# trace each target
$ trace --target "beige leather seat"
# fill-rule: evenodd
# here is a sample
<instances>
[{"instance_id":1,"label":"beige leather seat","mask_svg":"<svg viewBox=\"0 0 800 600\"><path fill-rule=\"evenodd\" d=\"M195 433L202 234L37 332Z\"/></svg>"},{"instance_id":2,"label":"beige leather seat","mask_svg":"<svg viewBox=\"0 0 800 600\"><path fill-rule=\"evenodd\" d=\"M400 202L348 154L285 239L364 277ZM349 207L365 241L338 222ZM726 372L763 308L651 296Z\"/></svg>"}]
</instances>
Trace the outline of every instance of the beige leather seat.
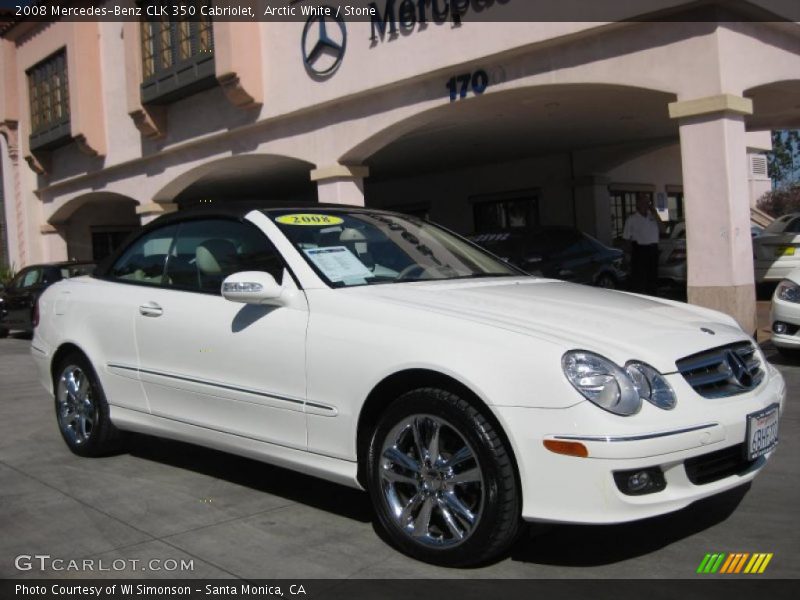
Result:
<instances>
[{"instance_id":1,"label":"beige leather seat","mask_svg":"<svg viewBox=\"0 0 800 600\"><path fill-rule=\"evenodd\" d=\"M221 285L224 278L236 271L238 264L238 256L235 245L227 239L210 239L198 245L195 254L195 259L198 275L198 283L201 290L212 292L220 292Z\"/></svg>"}]
</instances>

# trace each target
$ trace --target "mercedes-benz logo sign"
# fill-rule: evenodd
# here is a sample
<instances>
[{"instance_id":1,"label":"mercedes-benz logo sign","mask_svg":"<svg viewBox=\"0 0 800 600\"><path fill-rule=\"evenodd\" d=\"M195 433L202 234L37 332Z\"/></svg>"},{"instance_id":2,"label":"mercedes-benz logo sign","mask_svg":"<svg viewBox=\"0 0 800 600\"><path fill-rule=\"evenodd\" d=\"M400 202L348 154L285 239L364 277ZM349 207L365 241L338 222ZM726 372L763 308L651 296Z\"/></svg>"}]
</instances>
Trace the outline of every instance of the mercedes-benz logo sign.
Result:
<instances>
[{"instance_id":1,"label":"mercedes-benz logo sign","mask_svg":"<svg viewBox=\"0 0 800 600\"><path fill-rule=\"evenodd\" d=\"M726 353L726 361L731 371L731 375L741 387L748 388L752 386L753 379L742 357L734 351L728 350Z\"/></svg>"},{"instance_id":2,"label":"mercedes-benz logo sign","mask_svg":"<svg viewBox=\"0 0 800 600\"><path fill-rule=\"evenodd\" d=\"M343 19L331 16L314 15L308 19L303 30L302 41L303 62L308 72L313 76L323 78L331 76L339 67L344 57L347 39L346 27Z\"/></svg>"}]
</instances>

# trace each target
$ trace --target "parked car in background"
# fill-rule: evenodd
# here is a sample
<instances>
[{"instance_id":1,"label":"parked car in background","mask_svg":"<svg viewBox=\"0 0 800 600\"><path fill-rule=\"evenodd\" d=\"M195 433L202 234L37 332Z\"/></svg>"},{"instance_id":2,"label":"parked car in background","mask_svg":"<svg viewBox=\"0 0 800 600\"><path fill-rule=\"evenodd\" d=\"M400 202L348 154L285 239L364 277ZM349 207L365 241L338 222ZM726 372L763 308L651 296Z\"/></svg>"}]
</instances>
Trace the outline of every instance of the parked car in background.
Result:
<instances>
[{"instance_id":1,"label":"parked car in background","mask_svg":"<svg viewBox=\"0 0 800 600\"><path fill-rule=\"evenodd\" d=\"M89 262L76 262L72 261L55 263L32 265L21 270L0 292L0 338L8 336L10 330L32 331L34 324L34 307L39 297L47 287L63 279L92 274L96 264Z\"/></svg>"},{"instance_id":2,"label":"parked car in background","mask_svg":"<svg viewBox=\"0 0 800 600\"><path fill-rule=\"evenodd\" d=\"M659 242L659 268L658 275L659 279L672 285L685 285L687 280L686 230L684 221L672 222L667 226L665 234ZM755 239L764 233L764 229L758 225L751 223L751 234L755 248Z\"/></svg>"},{"instance_id":3,"label":"parked car in background","mask_svg":"<svg viewBox=\"0 0 800 600\"><path fill-rule=\"evenodd\" d=\"M757 283L779 281L785 278L794 270L800 267L800 213L793 213L778 218L765 228L760 236L753 240L753 245L755 265L755 278Z\"/></svg>"},{"instance_id":4,"label":"parked car in background","mask_svg":"<svg viewBox=\"0 0 800 600\"><path fill-rule=\"evenodd\" d=\"M659 259L658 276L659 280L668 282L672 285L685 285L687 278L686 243L685 221L671 223L666 229L665 236L659 240Z\"/></svg>"},{"instance_id":5,"label":"parked car in background","mask_svg":"<svg viewBox=\"0 0 800 600\"><path fill-rule=\"evenodd\" d=\"M472 235L471 240L499 257L531 274L540 276L612 289L620 287L627 277L622 269L623 251L606 246L594 238L574 228L553 226L540 228L533 231L510 231Z\"/></svg>"},{"instance_id":6,"label":"parked car in background","mask_svg":"<svg viewBox=\"0 0 800 600\"><path fill-rule=\"evenodd\" d=\"M55 418L67 447L80 456L98 456L113 450L118 430L130 430L179 439L241 454L370 492L378 526L397 547L419 559L454 567L482 563L503 552L515 540L523 520L609 524L662 515L754 480L776 448L786 384L758 347L730 316L697 306L532 277L430 222L386 211L329 205L286 207L175 213L152 221L93 276L68 280L50 287L39 300L40 319L30 348L41 381L54 397Z\"/></svg>"},{"instance_id":7,"label":"parked car in background","mask_svg":"<svg viewBox=\"0 0 800 600\"><path fill-rule=\"evenodd\" d=\"M770 323L771 327L773 345L781 352L800 350L800 295L800 269L796 269L791 272L779 283L774 292L772 299Z\"/></svg>"}]
</instances>

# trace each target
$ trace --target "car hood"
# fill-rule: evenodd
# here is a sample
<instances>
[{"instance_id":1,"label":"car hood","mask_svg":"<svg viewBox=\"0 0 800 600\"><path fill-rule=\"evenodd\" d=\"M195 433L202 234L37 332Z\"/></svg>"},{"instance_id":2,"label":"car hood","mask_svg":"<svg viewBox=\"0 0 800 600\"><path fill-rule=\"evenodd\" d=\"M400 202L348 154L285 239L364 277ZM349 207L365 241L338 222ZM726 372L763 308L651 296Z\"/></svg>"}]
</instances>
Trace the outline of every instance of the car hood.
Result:
<instances>
[{"instance_id":1,"label":"car hood","mask_svg":"<svg viewBox=\"0 0 800 600\"><path fill-rule=\"evenodd\" d=\"M729 316L714 311L676 302L546 279L521 278L515 279L445 282L426 282L357 288L359 292L381 301L439 313L451 317L497 327L555 343L567 349L583 349L598 352L621 363L631 359L644 360L664 373L674 372L676 360L700 351L749 338Z\"/></svg>"}]
</instances>

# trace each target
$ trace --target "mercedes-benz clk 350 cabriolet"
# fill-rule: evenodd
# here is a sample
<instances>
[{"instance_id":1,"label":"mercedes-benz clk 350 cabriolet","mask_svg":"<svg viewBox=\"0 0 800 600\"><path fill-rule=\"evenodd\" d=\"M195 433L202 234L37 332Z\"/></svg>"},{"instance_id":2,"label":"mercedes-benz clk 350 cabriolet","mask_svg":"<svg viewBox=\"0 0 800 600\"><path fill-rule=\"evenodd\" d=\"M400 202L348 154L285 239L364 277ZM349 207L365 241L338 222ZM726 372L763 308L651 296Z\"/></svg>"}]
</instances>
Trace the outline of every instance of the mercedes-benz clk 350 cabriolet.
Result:
<instances>
[{"instance_id":1,"label":"mercedes-benz clk 350 cabriolet","mask_svg":"<svg viewBox=\"0 0 800 600\"><path fill-rule=\"evenodd\" d=\"M417 558L439 564L468 565L494 558L511 544L524 521L618 523L664 514L752 480L767 462L777 443L778 422L785 395L784 380L731 317L695 306L528 276L449 231L415 218L377 210L317 205L308 207L181 212L158 219L144 228L93 275L55 284L40 299L32 352L44 383L54 395L57 423L70 450L85 457L105 454L116 448L121 431L143 432L199 444L250 457L369 491L380 526L400 549Z\"/></svg>"}]
</instances>

